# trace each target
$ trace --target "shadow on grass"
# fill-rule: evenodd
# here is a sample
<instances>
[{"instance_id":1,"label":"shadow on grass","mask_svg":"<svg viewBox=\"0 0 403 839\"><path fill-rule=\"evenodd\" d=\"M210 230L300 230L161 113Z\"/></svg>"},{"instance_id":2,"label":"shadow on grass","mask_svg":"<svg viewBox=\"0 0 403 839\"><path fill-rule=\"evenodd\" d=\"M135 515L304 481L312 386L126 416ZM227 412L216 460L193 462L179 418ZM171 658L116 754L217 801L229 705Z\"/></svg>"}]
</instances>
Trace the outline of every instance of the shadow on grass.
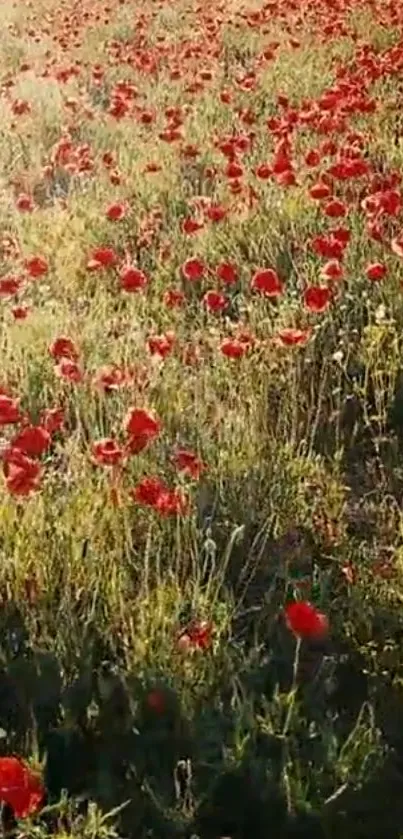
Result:
<instances>
[{"instance_id":1,"label":"shadow on grass","mask_svg":"<svg viewBox=\"0 0 403 839\"><path fill-rule=\"evenodd\" d=\"M53 653L32 649L19 610L10 603L4 606L1 621L3 661L0 676L0 724L5 731L1 744L2 754L30 752L36 741L40 757L46 756L45 778L49 803L58 801L63 789L79 800L82 811L92 799L106 812L128 801L118 817L119 835L141 839L149 836L161 839L216 839L225 835L235 839L265 839L269 837L345 837L397 839L403 829L403 780L397 755L390 753L360 788L342 787L333 801L334 779L320 728L332 713L336 730L345 741L352 735L357 713L368 698L368 683L355 656L321 645L303 647L299 677L300 721L286 750L301 774L301 784L312 785L315 774L304 775L308 766L315 766L327 805L310 808L300 799L289 812L284 782L285 742L261 724L268 706L275 701L277 691L289 691L292 679L292 641L282 625L278 622L257 655L245 659L237 675L237 686L215 683L190 722L182 713L179 697L167 686L163 672L157 680L153 673L153 686L163 697L163 710L149 706L147 675L124 674L94 628L83 638L82 655L73 676L67 677ZM384 733L403 759L399 703L395 699L394 724ZM241 733L245 743L235 762L225 756ZM335 663L331 675L337 686L329 696L326 663L333 655ZM377 705L380 718L392 720L384 692ZM240 723L240 711L234 696L240 691L249 712ZM318 789L306 790L308 799L319 801ZM52 817L47 816L47 826L52 833Z\"/></svg>"}]
</instances>

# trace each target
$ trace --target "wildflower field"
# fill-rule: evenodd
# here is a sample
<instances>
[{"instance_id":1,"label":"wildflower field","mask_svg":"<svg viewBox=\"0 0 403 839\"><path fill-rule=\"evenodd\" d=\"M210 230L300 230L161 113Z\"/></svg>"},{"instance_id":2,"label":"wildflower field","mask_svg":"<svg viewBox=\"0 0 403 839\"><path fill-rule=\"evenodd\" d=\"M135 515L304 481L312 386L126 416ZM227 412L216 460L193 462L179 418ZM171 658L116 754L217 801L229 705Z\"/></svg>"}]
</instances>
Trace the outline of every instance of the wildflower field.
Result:
<instances>
[{"instance_id":1,"label":"wildflower field","mask_svg":"<svg viewBox=\"0 0 403 839\"><path fill-rule=\"evenodd\" d=\"M398 0L86 0L1 0L0 17L0 815L4 835L19 839L403 839L403 4Z\"/></svg>"}]
</instances>

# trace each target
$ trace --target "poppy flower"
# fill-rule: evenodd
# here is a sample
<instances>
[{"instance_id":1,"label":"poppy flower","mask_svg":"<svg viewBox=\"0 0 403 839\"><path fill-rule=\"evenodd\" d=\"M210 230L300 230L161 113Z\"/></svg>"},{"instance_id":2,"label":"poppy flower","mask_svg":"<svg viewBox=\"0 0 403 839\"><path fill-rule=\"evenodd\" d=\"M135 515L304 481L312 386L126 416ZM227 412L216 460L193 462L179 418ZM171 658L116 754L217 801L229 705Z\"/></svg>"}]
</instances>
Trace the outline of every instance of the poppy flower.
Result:
<instances>
[{"instance_id":1,"label":"poppy flower","mask_svg":"<svg viewBox=\"0 0 403 839\"><path fill-rule=\"evenodd\" d=\"M145 289L149 283L149 279L145 273L139 269L133 266L127 266L121 270L119 276L121 288L125 291L131 293L140 291Z\"/></svg>"},{"instance_id":2,"label":"poppy flower","mask_svg":"<svg viewBox=\"0 0 403 839\"><path fill-rule=\"evenodd\" d=\"M341 259L343 255L345 247L345 243L340 240L334 233L328 236L318 235L312 241L312 248L317 255L329 259Z\"/></svg>"},{"instance_id":3,"label":"poppy flower","mask_svg":"<svg viewBox=\"0 0 403 839\"><path fill-rule=\"evenodd\" d=\"M216 224L221 221L222 221L226 218L228 214L228 210L224 207L220 205L215 204L211 204L206 211L206 217L211 221Z\"/></svg>"},{"instance_id":4,"label":"poppy flower","mask_svg":"<svg viewBox=\"0 0 403 839\"><path fill-rule=\"evenodd\" d=\"M235 161L230 161L227 165L225 169L225 174L228 179L237 179L242 177L244 173L243 167Z\"/></svg>"},{"instance_id":5,"label":"poppy flower","mask_svg":"<svg viewBox=\"0 0 403 839\"><path fill-rule=\"evenodd\" d=\"M14 276L9 275L0 279L0 296L12 296L16 295L21 288L23 281L21 278Z\"/></svg>"},{"instance_id":6,"label":"poppy flower","mask_svg":"<svg viewBox=\"0 0 403 839\"><path fill-rule=\"evenodd\" d=\"M276 337L278 338L279 342L285 346L291 346L304 345L309 339L312 330L303 330L289 327L279 330Z\"/></svg>"},{"instance_id":7,"label":"poppy flower","mask_svg":"<svg viewBox=\"0 0 403 839\"><path fill-rule=\"evenodd\" d=\"M27 766L19 759L15 757L0 757L0 800L12 808L16 819L25 818L35 813L39 810L45 795L45 790L38 776Z\"/></svg>"},{"instance_id":8,"label":"poppy flower","mask_svg":"<svg viewBox=\"0 0 403 839\"><path fill-rule=\"evenodd\" d=\"M155 507L159 514L165 517L184 515L188 509L188 499L181 489L173 489L165 488L160 493L156 502Z\"/></svg>"},{"instance_id":9,"label":"poppy flower","mask_svg":"<svg viewBox=\"0 0 403 839\"><path fill-rule=\"evenodd\" d=\"M146 701L147 707L157 715L162 715L166 708L166 697L164 692L160 689L154 688L147 693Z\"/></svg>"},{"instance_id":10,"label":"poppy flower","mask_svg":"<svg viewBox=\"0 0 403 839\"><path fill-rule=\"evenodd\" d=\"M320 313L326 311L329 305L331 298L331 291L325 286L310 286L304 292L304 303L306 308L311 312Z\"/></svg>"},{"instance_id":11,"label":"poppy flower","mask_svg":"<svg viewBox=\"0 0 403 839\"><path fill-rule=\"evenodd\" d=\"M83 373L76 361L62 357L55 368L56 375L60 378L67 380L73 383L80 383L83 379Z\"/></svg>"},{"instance_id":12,"label":"poppy flower","mask_svg":"<svg viewBox=\"0 0 403 839\"><path fill-rule=\"evenodd\" d=\"M32 212L35 206L32 197L25 193L21 193L17 198L15 204L16 208L21 212Z\"/></svg>"},{"instance_id":13,"label":"poppy flower","mask_svg":"<svg viewBox=\"0 0 403 839\"><path fill-rule=\"evenodd\" d=\"M105 438L95 441L92 445L92 455L94 460L98 465L107 466L114 466L121 462L123 455L123 450L116 441L111 438Z\"/></svg>"},{"instance_id":14,"label":"poppy flower","mask_svg":"<svg viewBox=\"0 0 403 839\"><path fill-rule=\"evenodd\" d=\"M105 365L98 369L98 370L94 376L93 381L94 385L100 390L106 393L110 393L118 390L128 383L128 378L126 372L121 368L115 365Z\"/></svg>"},{"instance_id":15,"label":"poppy flower","mask_svg":"<svg viewBox=\"0 0 403 839\"><path fill-rule=\"evenodd\" d=\"M14 424L20 422L21 416L19 406L17 401L9 396L0 392L0 425Z\"/></svg>"},{"instance_id":16,"label":"poppy flower","mask_svg":"<svg viewBox=\"0 0 403 839\"><path fill-rule=\"evenodd\" d=\"M228 358L234 359L238 359L244 356L248 349L248 345L236 338L226 338L221 342L220 346L220 350L222 354Z\"/></svg>"},{"instance_id":17,"label":"poppy flower","mask_svg":"<svg viewBox=\"0 0 403 839\"><path fill-rule=\"evenodd\" d=\"M273 171L270 165L266 163L260 163L255 169L255 174L259 179L264 180L268 180L271 176Z\"/></svg>"},{"instance_id":18,"label":"poppy flower","mask_svg":"<svg viewBox=\"0 0 403 839\"><path fill-rule=\"evenodd\" d=\"M181 229L183 233L187 235L191 235L197 232L202 229L204 225L203 223L191 218L187 218L182 222Z\"/></svg>"},{"instance_id":19,"label":"poppy flower","mask_svg":"<svg viewBox=\"0 0 403 839\"><path fill-rule=\"evenodd\" d=\"M344 270L341 264L338 260L333 259L328 261L321 269L321 275L324 279L328 279L334 281L341 280L344 276Z\"/></svg>"},{"instance_id":20,"label":"poppy flower","mask_svg":"<svg viewBox=\"0 0 403 839\"><path fill-rule=\"evenodd\" d=\"M188 474L193 478L197 480L206 468L205 464L200 459L194 452L183 449L179 449L173 457L173 461L178 470Z\"/></svg>"},{"instance_id":21,"label":"poppy flower","mask_svg":"<svg viewBox=\"0 0 403 839\"><path fill-rule=\"evenodd\" d=\"M319 181L310 188L309 193L310 197L316 200L321 200L327 198L331 195L331 189L329 185L322 181Z\"/></svg>"},{"instance_id":22,"label":"poppy flower","mask_svg":"<svg viewBox=\"0 0 403 839\"><path fill-rule=\"evenodd\" d=\"M27 258L24 262L24 266L28 274L31 278L36 279L43 276L47 274L48 270L48 264L45 258L41 256L34 256Z\"/></svg>"},{"instance_id":23,"label":"poppy flower","mask_svg":"<svg viewBox=\"0 0 403 839\"><path fill-rule=\"evenodd\" d=\"M172 351L175 345L175 337L174 333L170 332L165 334L150 336L147 340L147 346L151 355L157 355L163 358L167 357Z\"/></svg>"},{"instance_id":24,"label":"poppy flower","mask_svg":"<svg viewBox=\"0 0 403 839\"><path fill-rule=\"evenodd\" d=\"M16 306L12 307L11 312L13 316L16 321L22 321L26 319L30 312L30 311L29 307L25 306Z\"/></svg>"},{"instance_id":25,"label":"poppy flower","mask_svg":"<svg viewBox=\"0 0 403 839\"><path fill-rule=\"evenodd\" d=\"M147 163L143 170L144 173L156 173L161 171L162 170L162 166L156 162L152 161L148 162L150 163Z\"/></svg>"},{"instance_id":26,"label":"poppy flower","mask_svg":"<svg viewBox=\"0 0 403 839\"><path fill-rule=\"evenodd\" d=\"M55 360L59 360L63 358L73 361L77 361L79 357L79 352L74 342L71 338L61 336L56 338L49 347L49 353Z\"/></svg>"},{"instance_id":27,"label":"poppy flower","mask_svg":"<svg viewBox=\"0 0 403 839\"><path fill-rule=\"evenodd\" d=\"M203 261L197 258L190 258L183 263L182 268L182 273L185 279L192 281L196 281L201 279L205 273L206 267Z\"/></svg>"},{"instance_id":28,"label":"poppy flower","mask_svg":"<svg viewBox=\"0 0 403 839\"><path fill-rule=\"evenodd\" d=\"M165 291L163 297L163 301L167 308L171 309L176 308L180 308L184 304L186 299L184 294L181 289L175 288L170 288Z\"/></svg>"},{"instance_id":29,"label":"poppy flower","mask_svg":"<svg viewBox=\"0 0 403 839\"><path fill-rule=\"evenodd\" d=\"M331 234L334 240L335 240L343 245L345 248L349 242L351 238L351 234L350 230L346 227L338 227L332 229Z\"/></svg>"},{"instance_id":30,"label":"poppy flower","mask_svg":"<svg viewBox=\"0 0 403 839\"><path fill-rule=\"evenodd\" d=\"M124 423L124 429L129 438L128 447L131 453L138 453L157 437L161 429L161 422L146 411L141 409L130 408L126 416Z\"/></svg>"},{"instance_id":31,"label":"poppy flower","mask_svg":"<svg viewBox=\"0 0 403 839\"><path fill-rule=\"evenodd\" d=\"M185 652L193 649L206 650L210 648L212 644L214 627L211 621L193 621L179 636L178 641L177 641L179 649Z\"/></svg>"},{"instance_id":32,"label":"poppy flower","mask_svg":"<svg viewBox=\"0 0 403 839\"><path fill-rule=\"evenodd\" d=\"M21 99L16 99L11 106L12 113L15 115L21 115L26 114L31 112L31 106L29 102L25 100Z\"/></svg>"},{"instance_id":33,"label":"poppy flower","mask_svg":"<svg viewBox=\"0 0 403 839\"><path fill-rule=\"evenodd\" d=\"M27 425L21 430L13 440L11 444L13 448L17 449L30 457L39 457L47 451L51 443L51 437L49 431L44 427L40 425Z\"/></svg>"},{"instance_id":34,"label":"poppy flower","mask_svg":"<svg viewBox=\"0 0 403 839\"><path fill-rule=\"evenodd\" d=\"M163 481L157 477L152 476L143 478L131 492L131 495L134 501L144 506L155 507L162 492L165 491L166 487Z\"/></svg>"},{"instance_id":35,"label":"poppy flower","mask_svg":"<svg viewBox=\"0 0 403 839\"><path fill-rule=\"evenodd\" d=\"M307 601L299 601L290 603L284 609L287 626L297 637L308 640L319 639L325 637L329 629L329 623L327 617Z\"/></svg>"},{"instance_id":36,"label":"poppy flower","mask_svg":"<svg viewBox=\"0 0 403 839\"><path fill-rule=\"evenodd\" d=\"M87 263L87 269L93 271L103 268L111 268L115 266L118 260L117 254L113 248L105 247L97 247L92 252L90 258Z\"/></svg>"},{"instance_id":37,"label":"poppy flower","mask_svg":"<svg viewBox=\"0 0 403 839\"><path fill-rule=\"evenodd\" d=\"M27 456L17 449L10 447L8 451L3 457L3 469L6 480L6 485L7 489L12 495L21 496L26 496L40 488L41 468L40 464Z\"/></svg>"},{"instance_id":38,"label":"poppy flower","mask_svg":"<svg viewBox=\"0 0 403 839\"><path fill-rule=\"evenodd\" d=\"M107 207L106 212L106 217L111 221L119 221L125 218L127 214L127 209L126 205L122 202L118 202L112 204Z\"/></svg>"},{"instance_id":39,"label":"poppy flower","mask_svg":"<svg viewBox=\"0 0 403 839\"><path fill-rule=\"evenodd\" d=\"M317 150L313 149L306 154L305 159L305 163L307 167L312 167L312 168L316 167L320 164L321 160L321 154Z\"/></svg>"},{"instance_id":40,"label":"poppy flower","mask_svg":"<svg viewBox=\"0 0 403 839\"><path fill-rule=\"evenodd\" d=\"M61 431L63 427L64 421L64 412L63 408L59 407L52 408L48 408L43 411L40 418L41 425L51 434Z\"/></svg>"},{"instance_id":41,"label":"poppy flower","mask_svg":"<svg viewBox=\"0 0 403 839\"><path fill-rule=\"evenodd\" d=\"M333 199L324 205L323 211L325 215L331 218L343 218L346 216L348 211L346 205L341 201L337 199Z\"/></svg>"},{"instance_id":42,"label":"poppy flower","mask_svg":"<svg viewBox=\"0 0 403 839\"><path fill-rule=\"evenodd\" d=\"M387 272L387 267L382 263L373 263L368 265L365 272L368 279L372 281L380 281L386 276Z\"/></svg>"},{"instance_id":43,"label":"poppy flower","mask_svg":"<svg viewBox=\"0 0 403 839\"><path fill-rule=\"evenodd\" d=\"M250 282L251 289L258 292L263 295L269 297L280 297L284 290L282 282L275 271L272 269L263 269L255 272Z\"/></svg>"},{"instance_id":44,"label":"poppy flower","mask_svg":"<svg viewBox=\"0 0 403 839\"><path fill-rule=\"evenodd\" d=\"M211 289L204 294L203 299L203 303L206 308L211 312L218 313L223 311L228 305L228 299L224 295L217 291L213 289Z\"/></svg>"},{"instance_id":45,"label":"poppy flower","mask_svg":"<svg viewBox=\"0 0 403 839\"><path fill-rule=\"evenodd\" d=\"M231 285L236 283L238 279L238 271L236 267L232 263L226 262L221 262L215 269L216 274L219 279L226 285Z\"/></svg>"}]
</instances>

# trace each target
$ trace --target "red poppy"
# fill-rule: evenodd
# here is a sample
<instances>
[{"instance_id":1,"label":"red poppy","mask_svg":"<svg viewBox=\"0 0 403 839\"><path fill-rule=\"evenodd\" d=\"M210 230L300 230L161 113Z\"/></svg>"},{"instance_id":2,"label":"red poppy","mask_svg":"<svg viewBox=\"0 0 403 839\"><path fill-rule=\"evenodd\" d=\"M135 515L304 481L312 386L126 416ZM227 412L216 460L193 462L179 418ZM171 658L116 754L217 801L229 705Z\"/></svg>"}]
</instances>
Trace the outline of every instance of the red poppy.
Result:
<instances>
[{"instance_id":1,"label":"red poppy","mask_svg":"<svg viewBox=\"0 0 403 839\"><path fill-rule=\"evenodd\" d=\"M11 310L13 316L16 321L21 321L26 319L30 312L30 311L29 307L25 306L14 306Z\"/></svg>"},{"instance_id":2,"label":"red poppy","mask_svg":"<svg viewBox=\"0 0 403 839\"><path fill-rule=\"evenodd\" d=\"M305 157L305 162L306 166L314 168L315 167L319 165L321 161L321 156L319 152L318 151L313 149L308 152Z\"/></svg>"},{"instance_id":3,"label":"red poppy","mask_svg":"<svg viewBox=\"0 0 403 839\"><path fill-rule=\"evenodd\" d=\"M195 453L184 449L179 449L172 458L178 470L188 474L193 478L197 480L206 468L205 464L201 460Z\"/></svg>"},{"instance_id":4,"label":"red poppy","mask_svg":"<svg viewBox=\"0 0 403 839\"><path fill-rule=\"evenodd\" d=\"M15 115L20 115L30 113L31 109L31 105L28 101L21 99L15 99L11 106L12 113Z\"/></svg>"},{"instance_id":5,"label":"red poppy","mask_svg":"<svg viewBox=\"0 0 403 839\"><path fill-rule=\"evenodd\" d=\"M133 266L127 266L122 269L119 275L120 283L122 289L127 292L137 292L145 289L149 282L149 279L145 273L139 269Z\"/></svg>"},{"instance_id":6,"label":"red poppy","mask_svg":"<svg viewBox=\"0 0 403 839\"><path fill-rule=\"evenodd\" d=\"M49 431L44 427L40 425L36 426L32 425L28 425L23 428L13 440L11 444L13 448L17 449L30 457L39 457L46 452L50 445L51 441L51 437Z\"/></svg>"},{"instance_id":7,"label":"red poppy","mask_svg":"<svg viewBox=\"0 0 403 839\"><path fill-rule=\"evenodd\" d=\"M46 409L42 412L40 420L43 427L51 434L61 431L63 427L64 421L64 412L63 408L57 407Z\"/></svg>"},{"instance_id":8,"label":"red poppy","mask_svg":"<svg viewBox=\"0 0 403 839\"><path fill-rule=\"evenodd\" d=\"M163 301L166 306L171 309L176 308L180 308L184 304L186 299L184 294L181 289L175 288L171 288L166 290L163 296Z\"/></svg>"},{"instance_id":9,"label":"red poppy","mask_svg":"<svg viewBox=\"0 0 403 839\"><path fill-rule=\"evenodd\" d=\"M182 273L185 279L192 281L196 281L202 278L206 271L206 267L203 261L197 258L189 258L182 266Z\"/></svg>"},{"instance_id":10,"label":"red poppy","mask_svg":"<svg viewBox=\"0 0 403 839\"><path fill-rule=\"evenodd\" d=\"M108 206L106 210L106 214L107 218L111 221L119 221L125 218L127 214L127 206L122 202L118 202L112 204Z\"/></svg>"},{"instance_id":11,"label":"red poppy","mask_svg":"<svg viewBox=\"0 0 403 839\"><path fill-rule=\"evenodd\" d=\"M3 425L18 423L21 419L20 409L17 401L11 397L0 392L0 426Z\"/></svg>"},{"instance_id":12,"label":"red poppy","mask_svg":"<svg viewBox=\"0 0 403 839\"><path fill-rule=\"evenodd\" d=\"M217 223L225 219L229 211L224 207L220 205L215 204L211 204L206 210L206 215L208 219L214 223Z\"/></svg>"},{"instance_id":13,"label":"red poppy","mask_svg":"<svg viewBox=\"0 0 403 839\"><path fill-rule=\"evenodd\" d=\"M331 234L332 238L343 245L343 247L347 246L351 238L351 233L349 229L345 227L340 227L336 228L332 228Z\"/></svg>"},{"instance_id":14,"label":"red poppy","mask_svg":"<svg viewBox=\"0 0 403 839\"><path fill-rule=\"evenodd\" d=\"M232 359L238 359L244 356L248 349L248 345L240 340L236 338L226 338L221 342L220 347L221 353L225 356Z\"/></svg>"},{"instance_id":15,"label":"red poppy","mask_svg":"<svg viewBox=\"0 0 403 839\"><path fill-rule=\"evenodd\" d=\"M41 473L41 468L39 463L32 460L20 451L10 447L8 451L3 457L3 468L6 480L6 485L7 489L11 494L19 496L26 496L39 488Z\"/></svg>"},{"instance_id":16,"label":"red poppy","mask_svg":"<svg viewBox=\"0 0 403 839\"><path fill-rule=\"evenodd\" d=\"M76 361L71 360L67 358L61 358L61 359L55 368L56 375L60 378L65 379L74 383L80 383L83 379L83 373Z\"/></svg>"},{"instance_id":17,"label":"red poppy","mask_svg":"<svg viewBox=\"0 0 403 839\"><path fill-rule=\"evenodd\" d=\"M322 268L320 273L323 278L335 281L341 280L344 276L344 270L341 264L338 260L333 259L328 261Z\"/></svg>"},{"instance_id":18,"label":"red poppy","mask_svg":"<svg viewBox=\"0 0 403 839\"><path fill-rule=\"evenodd\" d=\"M323 181L319 181L310 188L309 193L310 197L316 200L320 200L329 197L331 194L331 189L329 185Z\"/></svg>"},{"instance_id":19,"label":"red poppy","mask_svg":"<svg viewBox=\"0 0 403 839\"><path fill-rule=\"evenodd\" d=\"M265 296L272 297L279 297L283 292L284 288L282 282L274 269L263 269L256 271L251 280L251 288L256 291Z\"/></svg>"},{"instance_id":20,"label":"red poppy","mask_svg":"<svg viewBox=\"0 0 403 839\"><path fill-rule=\"evenodd\" d=\"M222 262L216 267L215 271L217 276L223 283L227 285L231 285L236 283L238 279L238 271L236 267L232 263L226 262Z\"/></svg>"},{"instance_id":21,"label":"red poppy","mask_svg":"<svg viewBox=\"0 0 403 839\"><path fill-rule=\"evenodd\" d=\"M9 275L0 279L0 296L12 296L16 295L21 288L23 281L21 278L14 276Z\"/></svg>"},{"instance_id":22,"label":"red poppy","mask_svg":"<svg viewBox=\"0 0 403 839\"><path fill-rule=\"evenodd\" d=\"M48 264L45 258L41 256L33 256L24 260L24 265L27 272L30 277L34 279L44 276L48 271Z\"/></svg>"},{"instance_id":23,"label":"red poppy","mask_svg":"<svg viewBox=\"0 0 403 839\"><path fill-rule=\"evenodd\" d=\"M326 204L323 209L325 215L331 218L344 218L347 214L348 211L346 205L341 201L337 199L333 199Z\"/></svg>"},{"instance_id":24,"label":"red poppy","mask_svg":"<svg viewBox=\"0 0 403 839\"><path fill-rule=\"evenodd\" d=\"M32 212L35 206L31 196L22 192L16 199L16 208L21 212Z\"/></svg>"},{"instance_id":25,"label":"red poppy","mask_svg":"<svg viewBox=\"0 0 403 839\"><path fill-rule=\"evenodd\" d=\"M146 164L143 171L146 173L156 173L162 170L162 166L156 162L152 161Z\"/></svg>"},{"instance_id":26,"label":"red poppy","mask_svg":"<svg viewBox=\"0 0 403 839\"><path fill-rule=\"evenodd\" d=\"M199 649L204 651L210 648L212 644L214 627L212 622L204 621L194 621L179 635L178 642L178 648L185 652L194 649Z\"/></svg>"},{"instance_id":27,"label":"red poppy","mask_svg":"<svg viewBox=\"0 0 403 839\"><path fill-rule=\"evenodd\" d=\"M166 698L165 694L162 690L154 688L147 694L146 701L147 707L155 713L159 715L163 714L166 708Z\"/></svg>"},{"instance_id":28,"label":"red poppy","mask_svg":"<svg viewBox=\"0 0 403 839\"><path fill-rule=\"evenodd\" d=\"M106 393L117 391L128 383L128 376L125 370L115 365L105 365L98 369L98 370L94 376L93 382L95 386Z\"/></svg>"},{"instance_id":29,"label":"red poppy","mask_svg":"<svg viewBox=\"0 0 403 839\"><path fill-rule=\"evenodd\" d=\"M309 329L303 330L289 327L282 329L277 333L277 337L281 344L285 346L289 346L304 345L309 339L311 332Z\"/></svg>"},{"instance_id":30,"label":"red poppy","mask_svg":"<svg viewBox=\"0 0 403 839\"><path fill-rule=\"evenodd\" d=\"M345 243L340 240L333 231L333 233L327 237L322 235L316 236L312 241L312 248L317 255L328 259L341 259L343 255L345 247Z\"/></svg>"},{"instance_id":31,"label":"red poppy","mask_svg":"<svg viewBox=\"0 0 403 839\"><path fill-rule=\"evenodd\" d=\"M55 360L59 360L63 358L73 361L77 361L79 357L79 352L73 340L67 337L61 336L53 341L49 348L49 353Z\"/></svg>"},{"instance_id":32,"label":"red poppy","mask_svg":"<svg viewBox=\"0 0 403 839\"><path fill-rule=\"evenodd\" d=\"M327 617L308 602L304 601L297 601L287 605L284 609L287 626L295 635L303 639L320 639L327 635L329 628L329 623Z\"/></svg>"},{"instance_id":33,"label":"red poppy","mask_svg":"<svg viewBox=\"0 0 403 839\"><path fill-rule=\"evenodd\" d=\"M121 462L123 455L123 450L116 441L111 438L105 438L95 441L92 445L92 454L95 461L98 465L107 466L114 466Z\"/></svg>"},{"instance_id":34,"label":"red poppy","mask_svg":"<svg viewBox=\"0 0 403 839\"><path fill-rule=\"evenodd\" d=\"M124 423L124 428L129 438L128 447L131 453L135 454L139 452L157 437L161 429L161 422L146 411L141 409L130 408L126 416Z\"/></svg>"},{"instance_id":35,"label":"red poppy","mask_svg":"<svg viewBox=\"0 0 403 839\"><path fill-rule=\"evenodd\" d=\"M244 172L243 168L240 164L235 161L230 161L227 165L225 169L225 174L227 178L232 179L237 179L243 176Z\"/></svg>"},{"instance_id":36,"label":"red poppy","mask_svg":"<svg viewBox=\"0 0 403 839\"><path fill-rule=\"evenodd\" d=\"M147 346L151 355L158 355L162 358L166 357L173 351L175 344L175 334L171 332L161 335L150 336L147 340Z\"/></svg>"},{"instance_id":37,"label":"red poppy","mask_svg":"<svg viewBox=\"0 0 403 839\"><path fill-rule=\"evenodd\" d=\"M115 266L118 260L117 254L113 248L105 247L98 247L93 250L90 258L87 264L87 270L97 270L103 268L111 268Z\"/></svg>"},{"instance_id":38,"label":"red poppy","mask_svg":"<svg viewBox=\"0 0 403 839\"><path fill-rule=\"evenodd\" d=\"M306 289L304 293L304 302L305 306L309 311L319 313L323 312L328 308L331 298L331 291L325 286L311 286Z\"/></svg>"},{"instance_id":39,"label":"red poppy","mask_svg":"<svg viewBox=\"0 0 403 839\"><path fill-rule=\"evenodd\" d=\"M254 171L256 176L257 177L262 180L268 180L273 173L272 167L267 163L263 162L256 167Z\"/></svg>"},{"instance_id":40,"label":"red poppy","mask_svg":"<svg viewBox=\"0 0 403 839\"><path fill-rule=\"evenodd\" d=\"M218 313L223 311L228 305L228 299L224 295L217 291L213 289L211 289L204 294L203 299L203 303L207 309L211 312Z\"/></svg>"},{"instance_id":41,"label":"red poppy","mask_svg":"<svg viewBox=\"0 0 403 839\"><path fill-rule=\"evenodd\" d=\"M173 489L165 488L160 493L156 502L155 507L159 514L165 517L184 515L188 509L188 499L181 489Z\"/></svg>"},{"instance_id":42,"label":"red poppy","mask_svg":"<svg viewBox=\"0 0 403 839\"><path fill-rule=\"evenodd\" d=\"M131 492L132 499L144 506L155 507L162 492L166 491L166 486L163 481L157 477L144 477Z\"/></svg>"},{"instance_id":43,"label":"red poppy","mask_svg":"<svg viewBox=\"0 0 403 839\"><path fill-rule=\"evenodd\" d=\"M375 282L384 279L387 273L387 267L382 263L373 263L367 266L366 271L366 275L368 279Z\"/></svg>"},{"instance_id":44,"label":"red poppy","mask_svg":"<svg viewBox=\"0 0 403 839\"><path fill-rule=\"evenodd\" d=\"M35 813L39 810L45 795L45 790L38 776L27 766L19 759L15 757L0 757L0 800L12 808L16 818L25 818Z\"/></svg>"},{"instance_id":45,"label":"red poppy","mask_svg":"<svg viewBox=\"0 0 403 839\"><path fill-rule=\"evenodd\" d=\"M203 223L191 218L186 218L182 223L181 228L183 233L188 235L192 235L202 229L204 225Z\"/></svg>"}]
</instances>

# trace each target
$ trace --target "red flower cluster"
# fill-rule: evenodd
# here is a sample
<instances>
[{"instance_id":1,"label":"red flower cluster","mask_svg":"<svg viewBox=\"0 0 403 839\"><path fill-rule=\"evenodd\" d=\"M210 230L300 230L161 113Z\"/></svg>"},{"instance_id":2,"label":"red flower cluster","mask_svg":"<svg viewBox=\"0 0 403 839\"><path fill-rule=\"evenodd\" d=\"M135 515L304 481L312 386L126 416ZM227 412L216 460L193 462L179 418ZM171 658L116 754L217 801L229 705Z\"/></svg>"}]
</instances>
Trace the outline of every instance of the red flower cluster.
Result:
<instances>
[{"instance_id":1,"label":"red flower cluster","mask_svg":"<svg viewBox=\"0 0 403 839\"><path fill-rule=\"evenodd\" d=\"M27 766L19 759L15 757L0 757L0 801L11 807L16 818L20 819L25 818L36 813L40 808L45 796L45 790L38 776Z\"/></svg>"}]
</instances>

